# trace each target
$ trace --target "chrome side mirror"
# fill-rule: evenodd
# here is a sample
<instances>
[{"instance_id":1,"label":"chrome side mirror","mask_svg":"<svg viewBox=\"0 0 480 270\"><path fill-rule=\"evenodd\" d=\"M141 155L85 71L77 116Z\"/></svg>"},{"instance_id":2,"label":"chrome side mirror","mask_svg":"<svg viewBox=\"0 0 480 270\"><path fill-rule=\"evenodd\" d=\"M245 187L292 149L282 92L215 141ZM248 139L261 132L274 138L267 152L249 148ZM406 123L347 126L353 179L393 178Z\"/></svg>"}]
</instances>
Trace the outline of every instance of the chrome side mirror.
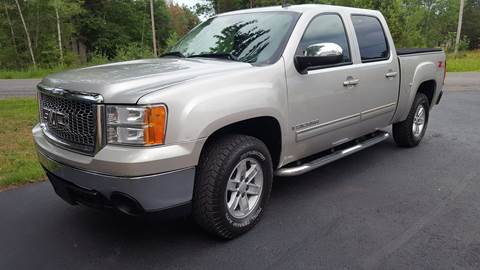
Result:
<instances>
[{"instance_id":1,"label":"chrome side mirror","mask_svg":"<svg viewBox=\"0 0 480 270\"><path fill-rule=\"evenodd\" d=\"M334 43L319 43L317 44L313 44L307 47L304 52L304 56L325 57L338 57L343 55L343 50L338 44Z\"/></svg>"},{"instance_id":2,"label":"chrome side mirror","mask_svg":"<svg viewBox=\"0 0 480 270\"><path fill-rule=\"evenodd\" d=\"M333 65L337 64L342 63L343 57L343 50L338 44L334 43L316 43L308 46L303 53L303 55L295 56L295 64L299 72L303 74L307 72L310 69L317 67Z\"/></svg>"}]
</instances>

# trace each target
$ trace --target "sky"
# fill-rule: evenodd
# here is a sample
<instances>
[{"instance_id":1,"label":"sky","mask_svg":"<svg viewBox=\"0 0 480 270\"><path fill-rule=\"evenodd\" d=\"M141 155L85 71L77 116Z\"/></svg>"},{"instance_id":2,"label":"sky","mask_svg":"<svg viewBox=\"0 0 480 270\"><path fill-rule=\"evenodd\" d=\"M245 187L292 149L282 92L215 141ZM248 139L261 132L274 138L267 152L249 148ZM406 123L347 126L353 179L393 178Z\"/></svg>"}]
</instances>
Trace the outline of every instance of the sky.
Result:
<instances>
[{"instance_id":1,"label":"sky","mask_svg":"<svg viewBox=\"0 0 480 270\"><path fill-rule=\"evenodd\" d=\"M184 4L189 7L191 7L195 5L197 3L201 2L201 0L174 0L172 1L178 4Z\"/></svg>"}]
</instances>

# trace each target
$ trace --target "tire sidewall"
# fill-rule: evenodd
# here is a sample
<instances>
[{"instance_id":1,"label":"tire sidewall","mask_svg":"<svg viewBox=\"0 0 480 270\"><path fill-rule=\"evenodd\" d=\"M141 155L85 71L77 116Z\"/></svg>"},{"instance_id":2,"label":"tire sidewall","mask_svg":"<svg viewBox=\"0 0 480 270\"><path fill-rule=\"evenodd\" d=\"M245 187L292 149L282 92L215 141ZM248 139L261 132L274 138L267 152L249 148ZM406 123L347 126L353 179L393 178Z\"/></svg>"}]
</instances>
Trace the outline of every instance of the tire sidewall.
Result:
<instances>
[{"instance_id":1,"label":"tire sidewall","mask_svg":"<svg viewBox=\"0 0 480 270\"><path fill-rule=\"evenodd\" d=\"M266 147L256 147L253 145L249 145L236 151L226 165L226 170L222 177L220 188L220 192L216 195L219 196L217 200L222 201L221 213L225 220L229 229L238 233L241 233L248 230L255 225L263 213L264 208L269 199L273 175L271 158ZM248 216L242 219L239 219L231 215L227 208L225 200L225 194L229 178L236 165L242 160L247 158L253 158L259 163L262 168L263 176L263 185L260 199L255 208Z\"/></svg>"},{"instance_id":2,"label":"tire sidewall","mask_svg":"<svg viewBox=\"0 0 480 270\"><path fill-rule=\"evenodd\" d=\"M414 106L412 106L412 112L410 118L410 135L412 142L416 145L420 143L426 132L429 120L429 104L428 100L426 96L422 94L417 97L415 101ZM422 105L425 111L425 121L423 129L421 134L417 137L413 134L413 130L412 130L414 122L414 118L417 110L420 105Z\"/></svg>"}]
</instances>

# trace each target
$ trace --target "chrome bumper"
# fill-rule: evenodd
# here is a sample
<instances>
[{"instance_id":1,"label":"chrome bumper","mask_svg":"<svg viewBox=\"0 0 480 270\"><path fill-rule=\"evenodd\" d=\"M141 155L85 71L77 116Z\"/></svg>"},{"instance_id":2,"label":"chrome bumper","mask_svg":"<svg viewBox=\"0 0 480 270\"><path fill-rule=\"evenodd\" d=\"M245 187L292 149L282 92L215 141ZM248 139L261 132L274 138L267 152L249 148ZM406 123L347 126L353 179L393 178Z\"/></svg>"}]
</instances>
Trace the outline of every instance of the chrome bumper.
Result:
<instances>
[{"instance_id":1,"label":"chrome bumper","mask_svg":"<svg viewBox=\"0 0 480 270\"><path fill-rule=\"evenodd\" d=\"M58 195L70 203L76 203L75 198L71 199L65 198L65 190L63 190L65 185L72 185L72 188L83 190L87 194L98 194L108 202L112 199L112 194L125 194L138 202L142 209L147 212L157 211L187 204L191 201L192 197L195 173L195 167L192 167L154 175L135 177L122 177L95 173L71 167L58 162L52 159L42 152L37 151L38 157L41 164L47 172Z\"/></svg>"}]
</instances>

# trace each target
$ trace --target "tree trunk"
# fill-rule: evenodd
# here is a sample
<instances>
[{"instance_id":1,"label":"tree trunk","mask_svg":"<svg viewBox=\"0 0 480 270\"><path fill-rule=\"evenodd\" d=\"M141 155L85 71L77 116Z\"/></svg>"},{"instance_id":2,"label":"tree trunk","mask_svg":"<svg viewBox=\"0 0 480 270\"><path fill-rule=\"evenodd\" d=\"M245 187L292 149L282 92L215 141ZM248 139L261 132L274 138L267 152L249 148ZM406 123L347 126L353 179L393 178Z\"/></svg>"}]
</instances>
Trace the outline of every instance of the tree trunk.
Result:
<instances>
[{"instance_id":1,"label":"tree trunk","mask_svg":"<svg viewBox=\"0 0 480 270\"><path fill-rule=\"evenodd\" d=\"M11 34L12 36L12 45L13 45L16 56L18 56L18 52L16 44L16 39L14 29L11 21L10 18L8 11L7 5L5 2L4 5L7 21L9 25Z\"/></svg>"},{"instance_id":2,"label":"tree trunk","mask_svg":"<svg viewBox=\"0 0 480 270\"><path fill-rule=\"evenodd\" d=\"M40 13L40 2L38 1L36 5L36 23L35 34L34 41L35 47L37 50L38 46L38 41L40 29L40 21L39 17Z\"/></svg>"},{"instance_id":3,"label":"tree trunk","mask_svg":"<svg viewBox=\"0 0 480 270\"><path fill-rule=\"evenodd\" d=\"M155 0L150 0L150 7L151 19L152 33L153 51L154 56L157 57L157 49L156 32L155 27L154 10L154 5L153 1Z\"/></svg>"},{"instance_id":4,"label":"tree trunk","mask_svg":"<svg viewBox=\"0 0 480 270\"><path fill-rule=\"evenodd\" d=\"M145 27L146 19L147 9L148 5L147 2L145 2L143 15L142 22L142 28L141 43L143 49L144 46L144 41Z\"/></svg>"},{"instance_id":5,"label":"tree trunk","mask_svg":"<svg viewBox=\"0 0 480 270\"><path fill-rule=\"evenodd\" d=\"M55 3L55 10L57 26L58 40L58 44L60 56L60 64L63 65L64 63L63 49L62 44L62 40L60 23L60 19L58 9L58 3L59 2Z\"/></svg>"},{"instance_id":6,"label":"tree trunk","mask_svg":"<svg viewBox=\"0 0 480 270\"><path fill-rule=\"evenodd\" d=\"M20 5L18 0L15 0L19 13L25 32L30 53L32 62L33 64L33 66L36 70L36 63L35 58L33 52L32 45L29 33L23 16Z\"/></svg>"},{"instance_id":7,"label":"tree trunk","mask_svg":"<svg viewBox=\"0 0 480 270\"><path fill-rule=\"evenodd\" d=\"M458 21L457 31L456 35L455 50L455 54L457 54L459 49L459 45L460 41L462 24L463 17L464 1L465 0L460 0L460 5Z\"/></svg>"}]
</instances>

